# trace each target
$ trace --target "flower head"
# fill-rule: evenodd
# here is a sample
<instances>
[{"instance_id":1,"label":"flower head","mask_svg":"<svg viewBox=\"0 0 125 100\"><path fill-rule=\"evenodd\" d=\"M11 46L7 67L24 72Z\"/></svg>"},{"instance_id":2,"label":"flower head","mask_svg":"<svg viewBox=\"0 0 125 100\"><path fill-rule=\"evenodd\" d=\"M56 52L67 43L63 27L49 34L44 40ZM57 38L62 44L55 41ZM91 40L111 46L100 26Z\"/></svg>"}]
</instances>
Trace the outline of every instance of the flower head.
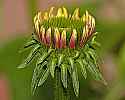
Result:
<instances>
[{"instance_id":1,"label":"flower head","mask_svg":"<svg viewBox=\"0 0 125 100\"><path fill-rule=\"evenodd\" d=\"M105 82L100 72L97 60L98 56L96 50L97 44L98 44L95 40L97 33L95 33L95 18L88 13L88 11L87 10L83 16L80 16L79 8L76 8L76 9L73 14L69 14L66 8L65 7L59 8L56 11L56 8L52 7L47 11L43 12L38 12L34 18L34 32L31 39L25 46L25 48L32 47L32 49L29 55L19 67L19 68L23 68L32 61L35 56L37 59L36 66L33 73L32 84L32 93L34 93L37 87L43 84L47 78L50 73L53 78L54 78L54 73L56 69L56 68L60 69L61 76L61 80L64 87L65 88L67 88L67 72L69 75L71 79L72 77L72 82L74 90L75 95L78 96L79 92L79 86L78 73L77 69L79 69L79 67L82 74L85 79L87 78L87 74L91 74L94 79L98 80L102 80Z\"/></svg>"},{"instance_id":2,"label":"flower head","mask_svg":"<svg viewBox=\"0 0 125 100\"><path fill-rule=\"evenodd\" d=\"M87 42L94 32L95 28L95 21L94 17L89 14L88 11L81 17L80 16L79 8L76 8L76 9L72 15L68 13L67 9L63 7L58 9L56 14L54 14L56 10L53 6L49 11L45 12L38 12L34 19L34 23L35 31L41 43L45 44L43 45L48 45L48 43L49 40L49 44L52 44L53 45L49 45L50 46L54 45L53 46L53 48L64 48L68 47L70 48L83 47L85 44ZM51 43L50 43L50 39L51 41Z\"/></svg>"}]
</instances>

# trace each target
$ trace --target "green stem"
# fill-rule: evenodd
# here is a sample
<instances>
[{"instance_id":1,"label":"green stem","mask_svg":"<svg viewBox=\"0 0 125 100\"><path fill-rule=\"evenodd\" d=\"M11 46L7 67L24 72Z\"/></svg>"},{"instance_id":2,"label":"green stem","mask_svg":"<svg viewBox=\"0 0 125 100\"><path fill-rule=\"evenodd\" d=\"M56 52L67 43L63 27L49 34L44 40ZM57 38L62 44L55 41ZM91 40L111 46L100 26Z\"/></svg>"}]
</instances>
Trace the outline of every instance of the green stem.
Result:
<instances>
[{"instance_id":1,"label":"green stem","mask_svg":"<svg viewBox=\"0 0 125 100\"><path fill-rule=\"evenodd\" d=\"M55 75L55 99L53 100L73 100L73 94L74 96L73 91L71 83L71 80L68 74L68 88L66 89L64 88L62 83L61 80L61 72L59 68L56 68Z\"/></svg>"}]
</instances>

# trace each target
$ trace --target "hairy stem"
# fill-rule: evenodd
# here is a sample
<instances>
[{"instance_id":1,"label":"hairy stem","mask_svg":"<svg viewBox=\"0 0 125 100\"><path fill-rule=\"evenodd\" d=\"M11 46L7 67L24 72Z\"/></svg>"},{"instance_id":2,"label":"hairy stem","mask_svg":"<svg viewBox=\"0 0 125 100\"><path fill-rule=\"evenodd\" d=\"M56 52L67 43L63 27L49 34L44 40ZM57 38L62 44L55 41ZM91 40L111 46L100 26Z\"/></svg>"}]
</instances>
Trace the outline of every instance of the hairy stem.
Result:
<instances>
[{"instance_id":1,"label":"hairy stem","mask_svg":"<svg viewBox=\"0 0 125 100\"><path fill-rule=\"evenodd\" d=\"M71 79L70 78L68 73L68 85L67 89L64 88L62 83L61 80L61 72L59 68L56 68L55 75L55 99L53 100L73 100L73 96L74 96L72 87L71 83Z\"/></svg>"}]
</instances>

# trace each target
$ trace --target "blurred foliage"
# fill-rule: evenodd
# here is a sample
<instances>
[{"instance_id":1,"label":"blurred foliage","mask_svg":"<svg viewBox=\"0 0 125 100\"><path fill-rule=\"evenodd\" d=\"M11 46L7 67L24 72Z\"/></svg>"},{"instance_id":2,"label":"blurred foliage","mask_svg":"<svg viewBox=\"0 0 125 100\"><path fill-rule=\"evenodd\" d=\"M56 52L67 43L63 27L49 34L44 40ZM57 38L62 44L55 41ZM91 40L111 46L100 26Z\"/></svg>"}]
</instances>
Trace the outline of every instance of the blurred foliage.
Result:
<instances>
[{"instance_id":1,"label":"blurred foliage","mask_svg":"<svg viewBox=\"0 0 125 100\"><path fill-rule=\"evenodd\" d=\"M0 0L0 13L1 19L0 17L0 22L2 22L2 6L3 0ZM0 32L2 29L2 23L0 23Z\"/></svg>"},{"instance_id":2,"label":"blurred foliage","mask_svg":"<svg viewBox=\"0 0 125 100\"><path fill-rule=\"evenodd\" d=\"M125 34L125 27L124 29L125 24L124 21L118 22L107 21L100 18L98 18L97 14L97 10L102 6L104 1L102 0L96 0L99 2L91 3L90 0L87 2L84 3L86 4L81 4L81 9L86 9L92 13L93 15L97 17L97 21L97 25L96 28L99 33L98 40L102 44L102 48L101 53L103 55L108 52L113 52L116 61L115 64L117 64L117 71L119 76L117 78L116 82L109 87L105 87L101 85L97 84L91 85L91 81L85 81L81 80L80 85L80 99L78 100L83 100L83 98L86 100L125 100L125 96L121 92L121 91L125 91L124 88L125 79L124 75L125 71L125 40L124 42ZM35 65L30 65L25 69L20 70L16 68L21 61L25 58L25 54L27 54L29 50L25 53L21 54L18 52L23 45L26 39L26 37L21 37L19 38L18 38L2 45L1 44L0 51L0 72L4 72L7 76L9 80L12 93L12 100L31 100L30 85L32 73L34 66ZM34 99L39 98L38 100L52 100L53 86L52 81L51 79L45 83L43 87L39 88L35 96L36 98ZM36 12L37 11L36 0L29 0L29 13L31 17L32 19L35 11ZM76 6L74 4L74 7L70 7L68 10L73 11Z\"/></svg>"},{"instance_id":3,"label":"blurred foliage","mask_svg":"<svg viewBox=\"0 0 125 100\"><path fill-rule=\"evenodd\" d=\"M29 3L28 8L29 14L31 18L31 22L34 22L32 20L35 15L37 12L37 4L38 0L28 0L28 5Z\"/></svg>"}]
</instances>

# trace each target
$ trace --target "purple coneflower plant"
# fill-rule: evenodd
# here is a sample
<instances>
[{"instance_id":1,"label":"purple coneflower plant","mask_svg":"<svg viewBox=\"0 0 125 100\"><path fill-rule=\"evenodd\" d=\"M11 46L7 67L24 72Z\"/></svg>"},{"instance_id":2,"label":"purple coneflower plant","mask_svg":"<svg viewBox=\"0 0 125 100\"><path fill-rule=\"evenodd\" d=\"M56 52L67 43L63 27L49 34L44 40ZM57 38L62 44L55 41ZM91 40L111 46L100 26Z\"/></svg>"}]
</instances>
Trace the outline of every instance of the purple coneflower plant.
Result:
<instances>
[{"instance_id":1,"label":"purple coneflower plant","mask_svg":"<svg viewBox=\"0 0 125 100\"><path fill-rule=\"evenodd\" d=\"M96 52L96 48L98 44L95 40L97 33L96 31L95 33L95 18L86 11L84 15L80 17L80 15L79 8L76 8L73 14L69 14L66 8L64 7L56 9L57 8L51 7L51 8L44 12L38 12L34 18L34 32L33 32L31 40L27 42L24 48L28 48L31 47L32 49L30 53L26 59L24 61L18 68L23 68L32 61L35 56L37 60L36 65L34 69L31 85L31 90L33 95L34 94L36 90L36 88L40 86L45 82L50 74L55 81L55 100L71 100L72 95L70 94L73 89L74 93L77 97L79 94L79 85L78 74L78 70L79 68L85 80L87 77L87 75L91 74L91 75L95 80L99 80L104 81L104 80L100 72L99 67L97 62L98 56Z\"/></svg>"}]
</instances>

